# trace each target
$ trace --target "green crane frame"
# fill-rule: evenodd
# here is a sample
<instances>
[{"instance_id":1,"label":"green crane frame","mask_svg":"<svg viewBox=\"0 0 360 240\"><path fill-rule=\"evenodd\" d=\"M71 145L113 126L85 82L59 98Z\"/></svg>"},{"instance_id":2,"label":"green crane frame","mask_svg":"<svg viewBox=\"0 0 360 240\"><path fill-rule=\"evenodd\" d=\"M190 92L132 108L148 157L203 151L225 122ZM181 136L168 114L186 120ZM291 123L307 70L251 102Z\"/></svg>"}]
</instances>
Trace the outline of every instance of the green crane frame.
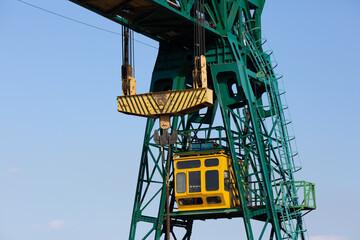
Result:
<instances>
[{"instance_id":1,"label":"green crane frame","mask_svg":"<svg viewBox=\"0 0 360 240\"><path fill-rule=\"evenodd\" d=\"M298 170L294 162L294 153L287 127L289 122L284 113L286 108L282 103L282 93L278 86L278 79L273 70L275 66L271 60L271 53L264 51L261 30L261 14L266 0L209 0L205 2L204 25L206 32L206 53L209 88L213 89L215 94L214 106L204 114L196 112L184 117L173 117L172 127L180 133L178 143L173 146L174 151L189 151L192 142L201 132L203 141L214 140L224 142L219 146L224 148L232 158L232 166L241 204L241 208L187 212L176 212L172 154L171 148L166 148L170 169L170 184L171 232L174 238L179 235L178 229L184 229L181 239L190 239L193 221L198 219L242 217L248 239L263 238L267 235L269 239L305 239L305 230L302 221L303 212L316 209L314 184L303 182L295 182L293 174ZM194 64L192 52L193 44L193 25L195 21L192 15L194 0L117 0L104 2L100 1L70 0L75 3L160 42L160 46L150 88L151 92L186 89L192 84L191 72ZM159 240L166 229L165 212L166 180L160 153L160 147L153 142L153 133L155 129L155 120L148 119L146 127L132 217L129 239L134 239L142 234L142 240L151 237ZM253 231L250 219L263 221L263 230L256 236ZM213 127L216 113L219 109L222 117L222 124L220 128ZM138 225L144 223L151 223L148 231L142 232ZM238 157L242 159L245 165L250 166L247 170L239 167ZM300 200L298 194L300 188L304 193L304 200ZM137 8L135 4L142 4L142 8Z\"/></svg>"}]
</instances>

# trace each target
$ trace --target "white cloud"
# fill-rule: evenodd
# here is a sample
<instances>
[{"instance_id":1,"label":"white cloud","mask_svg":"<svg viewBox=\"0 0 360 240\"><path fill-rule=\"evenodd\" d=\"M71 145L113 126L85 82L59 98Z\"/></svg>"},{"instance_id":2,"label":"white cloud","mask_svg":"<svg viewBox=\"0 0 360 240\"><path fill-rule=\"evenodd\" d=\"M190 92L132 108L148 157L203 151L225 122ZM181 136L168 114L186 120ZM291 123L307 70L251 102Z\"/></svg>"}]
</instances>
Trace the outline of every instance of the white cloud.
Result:
<instances>
[{"instance_id":1,"label":"white cloud","mask_svg":"<svg viewBox=\"0 0 360 240\"><path fill-rule=\"evenodd\" d=\"M310 239L308 240L347 240L345 236L341 236L329 235L324 235L320 236L310 236Z\"/></svg>"},{"instance_id":2,"label":"white cloud","mask_svg":"<svg viewBox=\"0 0 360 240\"><path fill-rule=\"evenodd\" d=\"M62 220L54 220L49 223L50 229L59 229L64 226L65 222Z\"/></svg>"},{"instance_id":3,"label":"white cloud","mask_svg":"<svg viewBox=\"0 0 360 240\"><path fill-rule=\"evenodd\" d=\"M22 173L23 171L23 169L17 168L12 168L7 170L9 171L7 172L12 173Z\"/></svg>"}]
</instances>

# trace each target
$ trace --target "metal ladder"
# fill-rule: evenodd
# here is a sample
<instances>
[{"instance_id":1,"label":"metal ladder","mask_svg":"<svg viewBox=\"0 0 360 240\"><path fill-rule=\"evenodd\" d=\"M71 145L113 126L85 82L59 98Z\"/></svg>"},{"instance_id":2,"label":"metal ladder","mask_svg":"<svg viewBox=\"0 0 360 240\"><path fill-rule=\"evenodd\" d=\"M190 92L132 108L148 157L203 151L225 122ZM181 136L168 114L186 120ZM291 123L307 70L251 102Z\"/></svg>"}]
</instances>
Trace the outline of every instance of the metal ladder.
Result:
<instances>
[{"instance_id":1,"label":"metal ladder","mask_svg":"<svg viewBox=\"0 0 360 240\"><path fill-rule=\"evenodd\" d=\"M291 142L294 138L289 136L287 126L291 123L290 119L285 119L284 111L287 111L287 106L281 105L281 95L285 94L285 92L280 92L278 85L278 79L272 70L278 65L275 61L271 61L270 56L272 52L269 54L263 51L262 44L267 41L263 39L255 41L253 35L256 31L260 31L260 28L251 28L243 32L243 38L250 51L258 70L257 74L264 82L271 115L271 121L274 127L275 145L278 152L278 160L280 164L276 167L278 171L283 172L284 177L283 181L293 182L293 173L299 170L293 160L297 153L292 150L293 148ZM280 187L279 183L273 183L273 188L279 198L278 200L281 206L279 210L281 214L280 220L285 231L284 232L283 239L298 239L301 233L306 231L306 229L298 229L294 221L299 215L299 212L291 212L291 207L298 204L298 199L295 187L290 184L287 188ZM271 166L275 168L276 166Z\"/></svg>"}]
</instances>

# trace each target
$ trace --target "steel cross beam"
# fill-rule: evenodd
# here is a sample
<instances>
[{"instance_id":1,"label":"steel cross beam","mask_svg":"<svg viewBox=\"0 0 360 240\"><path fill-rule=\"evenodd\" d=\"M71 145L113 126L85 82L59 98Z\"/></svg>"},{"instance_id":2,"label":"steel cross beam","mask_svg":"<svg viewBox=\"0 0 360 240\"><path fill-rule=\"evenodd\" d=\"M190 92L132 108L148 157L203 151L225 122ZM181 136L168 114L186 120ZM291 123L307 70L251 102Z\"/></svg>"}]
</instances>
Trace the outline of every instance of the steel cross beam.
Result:
<instances>
[{"instance_id":1,"label":"steel cross beam","mask_svg":"<svg viewBox=\"0 0 360 240\"><path fill-rule=\"evenodd\" d=\"M176 43L187 47L191 46L193 33L193 26L196 21L191 10L195 0L178 0L179 4L169 0L114 0L109 2L105 2L100 0L69 0L75 3L103 16L113 21L126 26L135 31L158 41L166 41L170 43ZM207 39L215 39L221 37L225 37L230 32L232 27L239 21L238 17L243 14L249 19L260 16L265 0L237 0L233 1L221 0L217 1L213 0L208 0L205 5L205 13L206 17L204 26L206 30L206 35ZM257 9L257 16L252 16L250 10Z\"/></svg>"}]
</instances>

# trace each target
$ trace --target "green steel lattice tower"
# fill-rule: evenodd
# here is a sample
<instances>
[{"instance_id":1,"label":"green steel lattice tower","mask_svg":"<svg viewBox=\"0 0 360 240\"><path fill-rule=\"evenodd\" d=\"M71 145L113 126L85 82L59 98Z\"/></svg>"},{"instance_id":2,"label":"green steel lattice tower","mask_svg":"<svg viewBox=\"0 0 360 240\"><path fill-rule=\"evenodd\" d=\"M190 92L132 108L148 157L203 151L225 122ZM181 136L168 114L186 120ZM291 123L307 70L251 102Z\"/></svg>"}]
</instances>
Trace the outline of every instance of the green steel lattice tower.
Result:
<instances>
[{"instance_id":1,"label":"green steel lattice tower","mask_svg":"<svg viewBox=\"0 0 360 240\"><path fill-rule=\"evenodd\" d=\"M170 231L174 239L190 239L194 220L243 217L247 239L305 239L305 229L302 218L304 214L316 208L315 199L314 184L303 181L295 181L293 174L301 168L294 161L296 154L288 128L290 123L284 103L284 92L279 89L279 77L274 71L276 64L273 60L271 51L265 51L261 30L261 14L266 0L204 0L203 7L202 25L205 29L205 51L209 89L214 90L214 104L203 112L196 111L185 116L172 118L172 130L176 129L179 134L178 141L171 147L165 147L165 161L170 163L170 214L171 220ZM151 81L150 92L191 88L194 62L194 8L196 1L189 0L72 0L71 1L159 42L159 50ZM174 193L173 154L179 151L191 151L192 144L200 141L204 142L215 141L219 149L225 149L231 157L235 181L241 205L237 208L183 212L177 211ZM166 198L166 179L161 157L160 146L155 143L153 133L157 128L154 119L148 119L146 127L130 230L129 239L166 238L165 204ZM261 231L254 232L251 219L264 223ZM241 159L248 168L240 168L238 159ZM215 120L216 113L221 114L221 123Z\"/></svg>"}]
</instances>

